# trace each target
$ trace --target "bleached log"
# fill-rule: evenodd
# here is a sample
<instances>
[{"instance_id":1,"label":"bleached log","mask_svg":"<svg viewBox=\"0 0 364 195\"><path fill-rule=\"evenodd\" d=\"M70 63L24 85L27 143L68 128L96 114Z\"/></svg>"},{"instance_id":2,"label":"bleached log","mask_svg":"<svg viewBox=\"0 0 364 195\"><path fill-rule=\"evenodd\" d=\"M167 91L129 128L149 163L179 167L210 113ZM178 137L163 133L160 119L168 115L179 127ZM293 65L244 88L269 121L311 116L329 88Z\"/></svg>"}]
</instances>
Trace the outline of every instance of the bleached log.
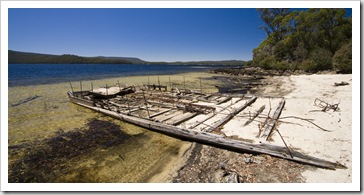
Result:
<instances>
[{"instance_id":1,"label":"bleached log","mask_svg":"<svg viewBox=\"0 0 364 195\"><path fill-rule=\"evenodd\" d=\"M209 132L210 132L218 128L224 124L228 121L232 119L233 117L239 113L248 106L252 104L252 103L256 101L257 97L254 97L252 98L247 102L243 105L235 110L231 113L219 121L214 124L209 128L204 131Z\"/></svg>"},{"instance_id":2,"label":"bleached log","mask_svg":"<svg viewBox=\"0 0 364 195\"><path fill-rule=\"evenodd\" d=\"M273 117L268 120L265 126L265 128L260 137L260 139L265 140L267 140L269 137L272 131L277 123L277 119L278 119L282 111L285 104L285 100L283 99L282 99L274 113Z\"/></svg>"}]
</instances>

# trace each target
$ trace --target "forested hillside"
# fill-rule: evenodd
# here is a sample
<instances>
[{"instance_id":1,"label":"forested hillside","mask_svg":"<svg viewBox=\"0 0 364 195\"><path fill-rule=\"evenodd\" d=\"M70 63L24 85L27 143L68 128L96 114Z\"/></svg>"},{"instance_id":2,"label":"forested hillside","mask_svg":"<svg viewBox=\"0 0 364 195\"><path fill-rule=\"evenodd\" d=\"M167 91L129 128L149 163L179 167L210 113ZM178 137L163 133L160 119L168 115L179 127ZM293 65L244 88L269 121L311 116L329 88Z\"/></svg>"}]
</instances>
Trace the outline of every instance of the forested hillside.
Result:
<instances>
[{"instance_id":1,"label":"forested hillside","mask_svg":"<svg viewBox=\"0 0 364 195\"><path fill-rule=\"evenodd\" d=\"M333 69L343 73L351 73L352 65L352 24L351 17L346 17L346 13L345 9L311 9L299 11L291 11L291 9L277 9L279 8L269 9L256 9L265 25L260 28L266 32L267 37L258 47L253 50L253 60L249 62L249 65L261 67L266 69L295 70L299 69L309 72L316 72L322 70L328 70Z\"/></svg>"},{"instance_id":2,"label":"forested hillside","mask_svg":"<svg viewBox=\"0 0 364 195\"><path fill-rule=\"evenodd\" d=\"M63 55L56 55L42 54L22 52L15 51L9 50L8 53L8 63L11 64L132 64L132 62L118 58L114 59L115 58L97 57L82 57L80 56L67 54Z\"/></svg>"}]
</instances>

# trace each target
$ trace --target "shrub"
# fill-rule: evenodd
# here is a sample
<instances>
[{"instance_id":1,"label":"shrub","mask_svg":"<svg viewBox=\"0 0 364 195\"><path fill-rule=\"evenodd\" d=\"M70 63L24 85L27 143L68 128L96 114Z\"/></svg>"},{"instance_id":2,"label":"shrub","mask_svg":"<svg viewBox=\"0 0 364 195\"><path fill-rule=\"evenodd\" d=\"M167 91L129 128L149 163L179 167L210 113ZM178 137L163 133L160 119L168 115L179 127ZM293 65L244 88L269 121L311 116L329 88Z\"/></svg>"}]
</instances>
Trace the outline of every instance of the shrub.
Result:
<instances>
[{"instance_id":1,"label":"shrub","mask_svg":"<svg viewBox=\"0 0 364 195\"><path fill-rule=\"evenodd\" d=\"M291 69L291 64L289 62L285 61L279 61L281 62L277 62L274 67L274 69L279 70L287 70Z\"/></svg>"},{"instance_id":2,"label":"shrub","mask_svg":"<svg viewBox=\"0 0 364 195\"><path fill-rule=\"evenodd\" d=\"M300 65L300 68L306 72L316 72L316 67L313 61L314 60L308 59L304 60L303 60Z\"/></svg>"},{"instance_id":3,"label":"shrub","mask_svg":"<svg viewBox=\"0 0 364 195\"><path fill-rule=\"evenodd\" d=\"M327 70L332 69L332 53L328 50L322 48L318 48L313 50L310 55L310 59L314 62L315 67L313 69L314 71Z\"/></svg>"},{"instance_id":4,"label":"shrub","mask_svg":"<svg viewBox=\"0 0 364 195\"><path fill-rule=\"evenodd\" d=\"M333 58L333 67L339 71L337 72L344 73L352 73L352 44L350 41L349 43L342 46L339 50L335 52L335 54Z\"/></svg>"},{"instance_id":5,"label":"shrub","mask_svg":"<svg viewBox=\"0 0 364 195\"><path fill-rule=\"evenodd\" d=\"M263 59L259 62L259 67L263 68L264 69L272 69L272 66L273 68L276 64L276 60L274 55L267 57Z\"/></svg>"}]
</instances>

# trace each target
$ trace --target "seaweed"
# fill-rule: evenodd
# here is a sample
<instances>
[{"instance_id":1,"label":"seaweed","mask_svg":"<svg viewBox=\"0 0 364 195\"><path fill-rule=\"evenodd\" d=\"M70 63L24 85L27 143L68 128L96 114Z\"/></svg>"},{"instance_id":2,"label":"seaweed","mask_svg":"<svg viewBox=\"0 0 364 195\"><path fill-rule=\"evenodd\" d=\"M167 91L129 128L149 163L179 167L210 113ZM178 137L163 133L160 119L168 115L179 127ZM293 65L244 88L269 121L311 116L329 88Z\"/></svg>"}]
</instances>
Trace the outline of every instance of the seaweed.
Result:
<instances>
[{"instance_id":1,"label":"seaweed","mask_svg":"<svg viewBox=\"0 0 364 195\"><path fill-rule=\"evenodd\" d=\"M24 104L28 102L32 101L40 97L41 97L43 96L34 95L36 96L29 97L23 100L22 100L15 104L11 104L12 107L14 107L18 106L22 104Z\"/></svg>"},{"instance_id":2,"label":"seaweed","mask_svg":"<svg viewBox=\"0 0 364 195\"><path fill-rule=\"evenodd\" d=\"M41 183L54 181L61 174L67 171L71 165L71 160L76 160L89 153L99 148L103 149L119 145L123 143L132 136L123 132L118 125L108 121L104 121L96 119L92 119L88 123L86 128L82 129L75 129L65 133L61 128L56 132L55 136L50 138L28 144L9 146L9 149L15 150L18 149L25 149L25 155L20 159L9 165L9 174L8 183L25 183L34 182Z\"/></svg>"}]
</instances>

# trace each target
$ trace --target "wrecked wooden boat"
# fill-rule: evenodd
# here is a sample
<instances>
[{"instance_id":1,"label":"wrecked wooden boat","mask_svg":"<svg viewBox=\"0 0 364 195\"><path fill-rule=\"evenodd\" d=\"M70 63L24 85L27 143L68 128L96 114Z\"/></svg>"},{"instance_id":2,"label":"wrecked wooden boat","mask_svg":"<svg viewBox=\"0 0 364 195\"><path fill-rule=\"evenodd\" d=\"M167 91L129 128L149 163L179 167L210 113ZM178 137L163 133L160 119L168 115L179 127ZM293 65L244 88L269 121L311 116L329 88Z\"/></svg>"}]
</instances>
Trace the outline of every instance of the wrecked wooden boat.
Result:
<instances>
[{"instance_id":1,"label":"wrecked wooden boat","mask_svg":"<svg viewBox=\"0 0 364 195\"><path fill-rule=\"evenodd\" d=\"M207 94L195 91L174 89L168 91L166 86L159 85L129 86L122 87L118 86L100 88L96 90L84 91L69 91L68 95L71 102L76 104L138 126L174 137L181 139L210 145L234 151L240 152L260 154L265 154L289 160L329 169L347 168L341 164L306 155L283 146L277 146L264 141L270 137L285 103L284 99L281 99L272 117L268 117L263 128L259 130L258 139L263 140L255 143L243 138L237 138L234 136L226 136L221 130L221 128L259 98L251 95L213 94ZM249 114L249 119L243 126L247 125L265 109L262 107L255 113Z\"/></svg>"}]
</instances>

